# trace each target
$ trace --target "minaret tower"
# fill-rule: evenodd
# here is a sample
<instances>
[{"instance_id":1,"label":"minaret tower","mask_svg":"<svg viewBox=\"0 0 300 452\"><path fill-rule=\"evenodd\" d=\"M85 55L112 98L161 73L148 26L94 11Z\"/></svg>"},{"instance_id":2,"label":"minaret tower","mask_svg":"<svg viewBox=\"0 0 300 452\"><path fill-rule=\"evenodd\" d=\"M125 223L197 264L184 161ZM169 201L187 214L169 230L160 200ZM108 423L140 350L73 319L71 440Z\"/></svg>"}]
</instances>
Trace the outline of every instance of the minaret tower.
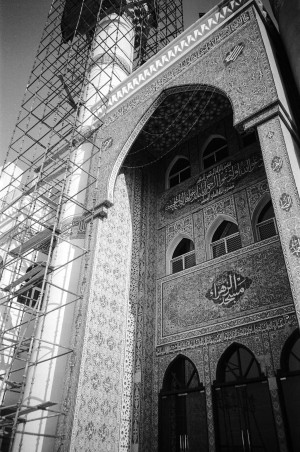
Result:
<instances>
[{"instance_id":1,"label":"minaret tower","mask_svg":"<svg viewBox=\"0 0 300 452\"><path fill-rule=\"evenodd\" d=\"M1 282L0 318L2 342L0 372L1 381L0 447L3 452L14 452L66 450L64 433L60 433L57 425L63 425L67 409L64 403L67 389L64 381L76 358L80 363L81 357L74 354L74 328L79 327L74 318L80 318L92 252L91 239L94 219L104 213L96 211L97 169L100 164L103 148L97 139L108 107L111 92L136 69L183 30L182 0L52 0L52 4L22 105L13 138L3 166L3 175L8 175L8 189L1 187L1 217L3 226L0 234ZM77 382L73 381L72 391L76 393Z\"/></svg>"},{"instance_id":2,"label":"minaret tower","mask_svg":"<svg viewBox=\"0 0 300 452\"><path fill-rule=\"evenodd\" d=\"M295 80L300 95L300 0L269 0L279 25L279 30L288 56Z\"/></svg>"}]
</instances>

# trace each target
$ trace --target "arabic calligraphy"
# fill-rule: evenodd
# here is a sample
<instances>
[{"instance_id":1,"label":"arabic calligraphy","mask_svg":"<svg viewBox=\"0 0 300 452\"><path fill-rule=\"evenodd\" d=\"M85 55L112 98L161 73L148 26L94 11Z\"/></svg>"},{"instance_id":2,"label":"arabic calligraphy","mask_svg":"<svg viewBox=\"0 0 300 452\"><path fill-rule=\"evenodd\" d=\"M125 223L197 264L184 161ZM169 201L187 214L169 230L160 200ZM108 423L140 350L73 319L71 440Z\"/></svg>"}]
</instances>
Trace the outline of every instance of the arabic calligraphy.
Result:
<instances>
[{"instance_id":1,"label":"arabic calligraphy","mask_svg":"<svg viewBox=\"0 0 300 452\"><path fill-rule=\"evenodd\" d=\"M263 162L261 156L257 154L254 154L246 160L237 162L226 162L219 165L207 172L201 175L195 185L188 189L171 198L167 203L165 207L165 211L173 212L184 207L187 204L198 201L202 204L206 203L219 196L225 194L230 191L235 187L235 182L239 179L263 166Z\"/></svg>"},{"instance_id":2,"label":"arabic calligraphy","mask_svg":"<svg viewBox=\"0 0 300 452\"><path fill-rule=\"evenodd\" d=\"M291 238L290 242L289 247L292 254L299 258L300 256L300 238L295 235Z\"/></svg>"},{"instance_id":3,"label":"arabic calligraphy","mask_svg":"<svg viewBox=\"0 0 300 452\"><path fill-rule=\"evenodd\" d=\"M290 195L286 193L283 193L281 197L280 196L279 204L282 209L283 210L287 212L290 210L293 204L293 203L292 199Z\"/></svg>"},{"instance_id":4,"label":"arabic calligraphy","mask_svg":"<svg viewBox=\"0 0 300 452\"><path fill-rule=\"evenodd\" d=\"M272 170L275 172L279 173L283 165L283 162L281 158L282 157L276 156L272 159L271 166Z\"/></svg>"},{"instance_id":5,"label":"arabic calligraphy","mask_svg":"<svg viewBox=\"0 0 300 452\"><path fill-rule=\"evenodd\" d=\"M110 137L106 139L102 142L101 146L101 150L104 152L109 149L112 145L113 143L113 139Z\"/></svg>"},{"instance_id":6,"label":"arabic calligraphy","mask_svg":"<svg viewBox=\"0 0 300 452\"><path fill-rule=\"evenodd\" d=\"M227 53L224 61L226 66L233 62L240 56L243 51L245 47L245 43L241 42L231 50L231 51Z\"/></svg>"},{"instance_id":7,"label":"arabic calligraphy","mask_svg":"<svg viewBox=\"0 0 300 452\"><path fill-rule=\"evenodd\" d=\"M245 292L250 286L252 282L251 278L245 277L232 271L226 271L217 277L213 283L213 285L209 291L205 295L208 300L212 301L216 304L228 308L232 307L243 296Z\"/></svg>"}]
</instances>

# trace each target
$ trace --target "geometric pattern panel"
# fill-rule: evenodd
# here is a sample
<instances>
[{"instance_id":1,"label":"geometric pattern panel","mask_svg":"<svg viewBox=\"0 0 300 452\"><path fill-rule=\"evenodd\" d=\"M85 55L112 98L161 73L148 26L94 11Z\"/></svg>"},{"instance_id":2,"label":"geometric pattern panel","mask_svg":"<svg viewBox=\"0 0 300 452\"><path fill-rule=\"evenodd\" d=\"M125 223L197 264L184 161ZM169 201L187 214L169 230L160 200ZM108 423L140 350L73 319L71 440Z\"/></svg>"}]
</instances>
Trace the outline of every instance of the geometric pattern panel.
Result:
<instances>
[{"instance_id":1,"label":"geometric pattern panel","mask_svg":"<svg viewBox=\"0 0 300 452\"><path fill-rule=\"evenodd\" d=\"M130 389L130 381L132 376L124 373L124 364L126 344L126 328L129 320L129 278L131 242L131 216L129 202L128 187L123 173L117 178L116 191L116 203L110 210L108 218L99 221L94 263L88 300L88 309L78 388L71 444L71 448L74 452L104 450L108 452L119 450L121 419L121 401L126 404L131 400L131 393L126 398L126 385ZM128 420L127 425L123 424L123 436L122 441L126 443L125 433L128 440L130 420L130 407L128 403Z\"/></svg>"}]
</instances>

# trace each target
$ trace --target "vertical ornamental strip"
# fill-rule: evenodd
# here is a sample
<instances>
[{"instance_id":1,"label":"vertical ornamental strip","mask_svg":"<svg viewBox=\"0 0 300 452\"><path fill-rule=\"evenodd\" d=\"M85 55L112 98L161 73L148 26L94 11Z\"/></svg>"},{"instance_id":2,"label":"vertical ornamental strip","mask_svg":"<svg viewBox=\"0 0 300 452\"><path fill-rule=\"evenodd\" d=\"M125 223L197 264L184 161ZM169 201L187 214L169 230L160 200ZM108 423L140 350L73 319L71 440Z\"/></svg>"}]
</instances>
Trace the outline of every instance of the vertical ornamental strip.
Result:
<instances>
[{"instance_id":1,"label":"vertical ornamental strip","mask_svg":"<svg viewBox=\"0 0 300 452\"><path fill-rule=\"evenodd\" d=\"M300 176L299 166L297 167L297 160L293 161L293 168L291 164L291 159L296 152L295 145L288 131L278 116L258 126L258 132L267 176L281 243L289 278L298 320L300 324L300 202L299 195L296 184L295 177Z\"/></svg>"}]
</instances>

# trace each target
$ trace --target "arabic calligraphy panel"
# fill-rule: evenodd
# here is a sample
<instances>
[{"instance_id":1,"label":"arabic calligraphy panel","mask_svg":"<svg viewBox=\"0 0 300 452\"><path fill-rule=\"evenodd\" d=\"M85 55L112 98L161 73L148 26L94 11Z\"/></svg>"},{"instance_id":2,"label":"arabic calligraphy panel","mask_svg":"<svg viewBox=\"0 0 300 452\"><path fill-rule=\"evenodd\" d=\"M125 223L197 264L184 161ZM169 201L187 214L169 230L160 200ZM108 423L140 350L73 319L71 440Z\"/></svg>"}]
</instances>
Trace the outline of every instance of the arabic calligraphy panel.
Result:
<instances>
[{"instance_id":1,"label":"arabic calligraphy panel","mask_svg":"<svg viewBox=\"0 0 300 452\"><path fill-rule=\"evenodd\" d=\"M229 308L239 301L244 294L246 290L251 286L252 281L249 277L244 277L240 274L232 271L225 271L215 279L211 288L207 292L205 296L209 300L213 301L216 305L221 305L225 308Z\"/></svg>"},{"instance_id":2,"label":"arabic calligraphy panel","mask_svg":"<svg viewBox=\"0 0 300 452\"><path fill-rule=\"evenodd\" d=\"M263 311L270 307L283 306L292 302L283 256L278 241L263 248L259 247L236 258L229 259L216 265L212 261L210 265L204 264L191 273L171 278L162 283L162 301L158 300L162 305L162 330L161 335L165 338L209 325L214 325L226 319L241 317L252 312ZM218 288L218 297L223 301L218 303L214 300L209 299L211 291L214 287L214 283ZM222 289L222 277L226 283Z\"/></svg>"}]
</instances>

